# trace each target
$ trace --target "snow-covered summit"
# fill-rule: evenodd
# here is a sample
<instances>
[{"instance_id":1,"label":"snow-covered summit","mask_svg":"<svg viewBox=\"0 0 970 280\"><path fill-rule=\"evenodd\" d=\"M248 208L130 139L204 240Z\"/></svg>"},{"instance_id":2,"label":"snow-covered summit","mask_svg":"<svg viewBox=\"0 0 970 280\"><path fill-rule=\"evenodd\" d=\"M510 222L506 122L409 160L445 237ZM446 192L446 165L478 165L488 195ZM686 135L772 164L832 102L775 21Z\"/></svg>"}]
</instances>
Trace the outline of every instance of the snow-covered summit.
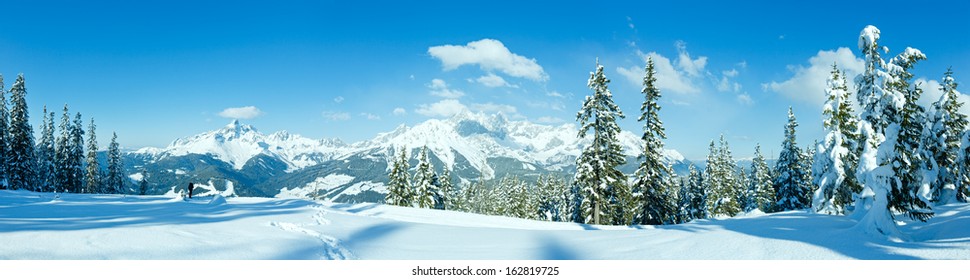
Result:
<instances>
[{"instance_id":1,"label":"snow-covered summit","mask_svg":"<svg viewBox=\"0 0 970 280\"><path fill-rule=\"evenodd\" d=\"M327 139L323 140L314 140L295 134L291 134L285 131L276 132L268 136L261 133L253 126L241 123L236 119L220 129L185 138L176 139L167 147L162 149L154 148L146 148L140 149L134 153L151 155L155 157L180 156L191 154L209 155L228 163L237 169L242 169L249 160L258 155L266 155L281 160L286 163L290 171L318 164L331 158L338 148L346 145L338 140Z\"/></svg>"},{"instance_id":2,"label":"snow-covered summit","mask_svg":"<svg viewBox=\"0 0 970 280\"><path fill-rule=\"evenodd\" d=\"M259 155L266 155L286 163L289 172L335 160L341 160L356 156L383 158L390 163L401 148L407 148L412 157L416 150L425 146L450 169L454 168L457 162L461 161L490 178L494 177L495 167L490 165L488 160L495 158L510 158L527 165L544 166L554 171L572 165L590 139L578 137L578 129L574 124L550 125L537 124L524 120L511 120L502 113L490 114L472 112L466 109L448 119L430 119L412 126L402 124L391 131L377 134L373 139L348 144L336 138L317 140L282 131L266 135L261 133L254 127L234 120L222 128L173 141L167 148L143 148L133 153L159 158L192 154L210 155L239 169L243 168L249 160ZM633 133L624 130L619 136L624 155L637 156L642 150L642 141ZM684 157L674 150L668 150L664 153L669 163L683 161Z\"/></svg>"}]
</instances>

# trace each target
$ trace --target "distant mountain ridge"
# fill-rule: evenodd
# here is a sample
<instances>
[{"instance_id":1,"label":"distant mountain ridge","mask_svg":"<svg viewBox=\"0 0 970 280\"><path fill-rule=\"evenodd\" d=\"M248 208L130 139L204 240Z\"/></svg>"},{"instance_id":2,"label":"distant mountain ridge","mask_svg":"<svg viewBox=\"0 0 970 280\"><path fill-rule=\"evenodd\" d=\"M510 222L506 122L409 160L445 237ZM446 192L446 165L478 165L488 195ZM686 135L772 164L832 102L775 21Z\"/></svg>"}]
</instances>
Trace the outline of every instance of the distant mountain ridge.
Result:
<instances>
[{"instance_id":1,"label":"distant mountain ridge","mask_svg":"<svg viewBox=\"0 0 970 280\"><path fill-rule=\"evenodd\" d=\"M231 181L237 196L292 196L322 198L342 202L375 202L383 199L389 166L401 148L407 148L412 166L416 166L416 154L426 145L436 169L440 172L446 165L457 178L456 182L474 181L480 178L493 179L508 175L533 178L541 174L552 174L570 179L575 169L575 160L589 140L577 138L578 131L574 123L556 126L536 124L526 121L511 121L501 113L489 115L465 110L450 118L427 120L411 127L402 124L391 131L377 134L374 138L350 144L334 139L315 140L283 131L265 135L252 126L234 120L223 128L176 140L164 148L143 148L126 154L128 165L135 173L129 176L134 180L146 175L154 193L177 191L189 182L205 183L211 181L215 188L224 190L226 183ZM620 168L627 173L633 173L637 164L636 158L642 146L639 137L625 130L618 136L628 163ZM665 156L679 174L685 173L690 163L676 150L665 150Z\"/></svg>"}]
</instances>

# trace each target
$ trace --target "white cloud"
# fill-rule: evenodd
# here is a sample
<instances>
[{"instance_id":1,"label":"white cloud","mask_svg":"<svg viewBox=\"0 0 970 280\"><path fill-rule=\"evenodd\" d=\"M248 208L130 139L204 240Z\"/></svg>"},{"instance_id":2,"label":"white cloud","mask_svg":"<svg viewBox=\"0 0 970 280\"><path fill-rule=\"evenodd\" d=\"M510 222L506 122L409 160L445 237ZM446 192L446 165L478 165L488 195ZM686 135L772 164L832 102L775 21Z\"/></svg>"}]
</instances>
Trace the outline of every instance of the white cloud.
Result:
<instances>
[{"instance_id":1,"label":"white cloud","mask_svg":"<svg viewBox=\"0 0 970 280\"><path fill-rule=\"evenodd\" d=\"M436 117L450 117L468 108L457 100L453 99L446 99L435 103L429 104L421 104L415 111L416 113L427 116Z\"/></svg>"},{"instance_id":2,"label":"white cloud","mask_svg":"<svg viewBox=\"0 0 970 280\"><path fill-rule=\"evenodd\" d=\"M487 75L476 78L474 81L479 83L488 87L509 87L516 88L516 86L511 85L506 82L503 78L492 73L488 73Z\"/></svg>"},{"instance_id":3,"label":"white cloud","mask_svg":"<svg viewBox=\"0 0 970 280\"><path fill-rule=\"evenodd\" d=\"M219 116L226 118L237 119L252 119L263 115L263 112L254 106L247 106L243 107L227 108L220 112Z\"/></svg>"},{"instance_id":4,"label":"white cloud","mask_svg":"<svg viewBox=\"0 0 970 280\"><path fill-rule=\"evenodd\" d=\"M478 111L488 113L496 113L500 112L509 115L515 115L518 113L516 107L510 105L502 104L497 104L489 102L490 103L483 103L473 104L469 107L474 111Z\"/></svg>"},{"instance_id":5,"label":"white cloud","mask_svg":"<svg viewBox=\"0 0 970 280\"><path fill-rule=\"evenodd\" d=\"M536 122L541 123L554 124L563 123L564 121L565 120L556 117L544 116L537 119L536 118Z\"/></svg>"},{"instance_id":6,"label":"white cloud","mask_svg":"<svg viewBox=\"0 0 970 280\"><path fill-rule=\"evenodd\" d=\"M345 99L345 98L341 96L338 96L333 99L333 101L336 103L342 103Z\"/></svg>"},{"instance_id":7,"label":"white cloud","mask_svg":"<svg viewBox=\"0 0 970 280\"><path fill-rule=\"evenodd\" d=\"M856 57L850 49L843 47L833 51L820 51L814 56L809 59L809 66L807 67L801 65L789 66L789 69L794 72L794 76L786 81L778 82L773 81L769 83L762 84L763 90L780 93L792 99L808 102L812 104L820 105L824 103L825 95L826 80L830 77L833 63L837 63L838 67L846 72L846 76L851 91L853 86L852 80L855 76L863 71L864 63L862 59Z\"/></svg>"},{"instance_id":8,"label":"white cloud","mask_svg":"<svg viewBox=\"0 0 970 280\"><path fill-rule=\"evenodd\" d=\"M459 90L450 89L446 82L440 79L433 79L428 86L431 95L446 98L452 99L456 99L461 97L465 95L465 93Z\"/></svg>"},{"instance_id":9,"label":"white cloud","mask_svg":"<svg viewBox=\"0 0 970 280\"><path fill-rule=\"evenodd\" d=\"M939 99L944 93L941 89L941 84L935 80L928 80L924 78L919 78L913 83L919 86L923 91L921 98L916 102L928 110L932 108L932 103L939 101ZM966 115L970 115L970 96L963 94L959 94L958 101L965 104L960 108L960 112Z\"/></svg>"},{"instance_id":10,"label":"white cloud","mask_svg":"<svg viewBox=\"0 0 970 280\"><path fill-rule=\"evenodd\" d=\"M402 116L407 114L407 112L404 108L398 107L394 109L393 108L392 114L395 116Z\"/></svg>"},{"instance_id":11,"label":"white cloud","mask_svg":"<svg viewBox=\"0 0 970 280\"><path fill-rule=\"evenodd\" d=\"M550 91L552 92L547 92L547 94L546 95L551 97L564 98L564 95L563 95L557 91Z\"/></svg>"},{"instance_id":12,"label":"white cloud","mask_svg":"<svg viewBox=\"0 0 970 280\"><path fill-rule=\"evenodd\" d=\"M706 56L702 56L696 59L692 59L687 51L686 47L686 43L682 41L677 41L676 46L678 50L678 57L677 61L678 65L682 70L686 72L691 76L695 77L700 76L704 69L708 58Z\"/></svg>"},{"instance_id":13,"label":"white cloud","mask_svg":"<svg viewBox=\"0 0 970 280\"><path fill-rule=\"evenodd\" d=\"M737 98L738 102L745 105L751 105L754 103L750 95L745 92L745 93L738 95Z\"/></svg>"},{"instance_id":14,"label":"white cloud","mask_svg":"<svg viewBox=\"0 0 970 280\"><path fill-rule=\"evenodd\" d=\"M740 92L741 88L740 84L736 82L732 82L730 78L727 76L723 76L717 84L716 87L718 91L723 92L727 92L731 91L736 92Z\"/></svg>"},{"instance_id":15,"label":"white cloud","mask_svg":"<svg viewBox=\"0 0 970 280\"><path fill-rule=\"evenodd\" d=\"M530 79L536 81L544 81L549 78L541 66L535 60L511 52L502 42L492 39L484 39L472 42L464 46L454 45L433 46L428 49L428 53L433 57L440 60L445 71L453 70L464 65L477 65L485 71L497 70L510 76Z\"/></svg>"},{"instance_id":16,"label":"white cloud","mask_svg":"<svg viewBox=\"0 0 970 280\"><path fill-rule=\"evenodd\" d=\"M381 120L381 118L380 116L368 113L360 113L360 116L364 117L369 120Z\"/></svg>"},{"instance_id":17,"label":"white cloud","mask_svg":"<svg viewBox=\"0 0 970 280\"><path fill-rule=\"evenodd\" d=\"M739 73L740 72L735 69L731 69L731 70L722 71L722 75L726 77L732 77L730 78L736 77Z\"/></svg>"},{"instance_id":18,"label":"white cloud","mask_svg":"<svg viewBox=\"0 0 970 280\"><path fill-rule=\"evenodd\" d=\"M322 116L326 119L333 121L343 121L350 120L351 118L350 114L346 112L328 111L324 111L323 113L322 111Z\"/></svg>"},{"instance_id":19,"label":"white cloud","mask_svg":"<svg viewBox=\"0 0 970 280\"><path fill-rule=\"evenodd\" d=\"M648 56L653 59L656 72L657 85L661 90L684 94L699 93L700 89L694 85L686 72L677 70L671 62L671 60L655 52L651 52L646 54L637 51L645 63ZM617 72L637 87L641 87L643 82L643 78L645 74L644 69L640 66L632 66L627 68L617 67Z\"/></svg>"}]
</instances>

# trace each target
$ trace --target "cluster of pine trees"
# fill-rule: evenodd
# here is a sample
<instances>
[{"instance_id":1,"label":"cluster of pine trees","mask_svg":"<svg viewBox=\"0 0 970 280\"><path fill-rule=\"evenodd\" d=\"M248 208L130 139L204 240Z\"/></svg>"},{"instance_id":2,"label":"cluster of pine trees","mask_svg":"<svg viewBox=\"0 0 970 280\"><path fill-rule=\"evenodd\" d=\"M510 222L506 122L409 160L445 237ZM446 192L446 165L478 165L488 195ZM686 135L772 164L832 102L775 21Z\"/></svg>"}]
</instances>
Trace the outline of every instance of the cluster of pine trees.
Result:
<instances>
[{"instance_id":1,"label":"cluster of pine trees","mask_svg":"<svg viewBox=\"0 0 970 280\"><path fill-rule=\"evenodd\" d=\"M94 120L90 121L87 134L87 153L85 154L84 134L81 114L77 113L72 121L66 104L59 128L55 128L55 112L50 112L44 107L39 140L35 142L33 129L30 124L26 101L26 88L22 73L17 78L9 92L4 90L3 78L0 74L0 189L19 189L42 192L105 193L126 193L125 178L121 156L116 134L114 134L108 149L108 158L106 170L100 166L97 156L97 144ZM8 111L6 97L10 93L10 107ZM60 129L60 135L55 137L56 129Z\"/></svg>"},{"instance_id":2,"label":"cluster of pine trees","mask_svg":"<svg viewBox=\"0 0 970 280\"><path fill-rule=\"evenodd\" d=\"M958 201L967 202L967 186L970 182L970 134L966 132L967 117L960 112L959 92L950 70L945 71L940 90L944 93L929 109L917 103L924 90L912 83L913 75L910 71L916 63L927 58L919 49L909 48L887 61L882 58L882 53L888 53L888 48L879 45L880 32L875 26L867 26L860 34L859 47L864 55L864 72L855 78L857 104L862 112L854 113L845 75L835 64L828 80L827 99L823 111L826 136L815 156L814 183L820 187L814 192L811 208L822 213L858 215L866 228L884 234L895 234L895 215L903 214L917 220L925 221L934 215L932 205Z\"/></svg>"},{"instance_id":3,"label":"cluster of pine trees","mask_svg":"<svg viewBox=\"0 0 970 280\"><path fill-rule=\"evenodd\" d=\"M861 32L859 46L865 56L865 71L855 79L859 113L854 112L845 74L835 64L827 84L823 126L828 133L823 141L801 148L796 141L797 120L790 107L781 150L774 167L769 166L758 144L750 167L738 166L724 137L711 142L706 167L702 171L691 165L686 178L678 178L663 157L663 141L666 137L657 102L662 95L656 85L656 74L652 60L648 59L642 90L644 99L638 120L643 123L643 147L637 171L628 176L617 169L626 162L617 137L621 130L615 121L625 117L613 100L602 66L598 62L587 83L594 94L587 96L577 117L580 127L579 137L592 140L576 160L577 172L570 181L542 176L533 184L511 177L490 186L482 179L456 189L447 172L440 180L427 160L427 149L423 149L414 179L410 180L406 151L402 149L392 169L388 204L453 210L543 220L615 225L680 223L718 216L725 217L753 211L771 212L804 209L830 214L858 214L861 222L871 224L884 235L895 229L891 222L899 213L924 221L933 215L930 205L967 200L970 194L970 132L966 131L967 117L959 112L962 105L951 70L945 73L942 82L943 95L928 109L918 104L922 90L911 82L913 75L908 71L926 56L912 47L887 62L880 57L878 41L879 30L870 25Z\"/></svg>"}]
</instances>

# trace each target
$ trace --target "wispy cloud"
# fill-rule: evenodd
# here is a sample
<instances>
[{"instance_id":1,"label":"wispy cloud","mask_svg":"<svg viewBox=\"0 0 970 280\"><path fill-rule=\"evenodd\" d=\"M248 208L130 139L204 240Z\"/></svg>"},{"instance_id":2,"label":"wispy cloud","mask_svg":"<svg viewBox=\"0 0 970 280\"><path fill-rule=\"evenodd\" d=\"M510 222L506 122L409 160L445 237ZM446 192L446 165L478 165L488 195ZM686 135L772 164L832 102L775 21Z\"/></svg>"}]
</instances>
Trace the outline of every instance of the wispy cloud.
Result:
<instances>
[{"instance_id":1,"label":"wispy cloud","mask_svg":"<svg viewBox=\"0 0 970 280\"><path fill-rule=\"evenodd\" d=\"M452 89L450 89L448 84L444 81L440 79L433 79L428 86L431 95L451 99L456 99L461 97L465 95L463 91Z\"/></svg>"},{"instance_id":2,"label":"wispy cloud","mask_svg":"<svg viewBox=\"0 0 970 280\"><path fill-rule=\"evenodd\" d=\"M499 76L492 73L487 73L489 74L479 77L473 81L488 87L508 87L517 88L517 86L509 84L505 79Z\"/></svg>"},{"instance_id":3,"label":"wispy cloud","mask_svg":"<svg viewBox=\"0 0 970 280\"><path fill-rule=\"evenodd\" d=\"M369 120L381 120L381 118L380 116L368 113L360 113L360 117L361 116Z\"/></svg>"},{"instance_id":4,"label":"wispy cloud","mask_svg":"<svg viewBox=\"0 0 970 280\"><path fill-rule=\"evenodd\" d=\"M653 59L657 76L657 85L661 90L684 94L700 93L700 88L691 79L690 74L685 70L676 68L670 59L655 52L645 53L637 51L638 55L642 58L643 63L645 66L648 57ZM638 87L642 86L643 80L645 73L643 66L638 65L627 67L617 67L616 71L634 85Z\"/></svg>"},{"instance_id":5,"label":"wispy cloud","mask_svg":"<svg viewBox=\"0 0 970 280\"><path fill-rule=\"evenodd\" d=\"M220 112L219 116L226 118L237 119L252 119L260 116L264 114L261 110L254 106L244 106L246 107L241 107L227 108Z\"/></svg>"},{"instance_id":6,"label":"wispy cloud","mask_svg":"<svg viewBox=\"0 0 970 280\"><path fill-rule=\"evenodd\" d=\"M398 107L392 110L392 114L395 116L403 116L407 114L407 112L404 108Z\"/></svg>"},{"instance_id":7,"label":"wispy cloud","mask_svg":"<svg viewBox=\"0 0 970 280\"><path fill-rule=\"evenodd\" d=\"M350 114L346 112L332 111L324 111L323 113L322 111L322 116L326 119L332 121L343 121L350 120L351 118Z\"/></svg>"},{"instance_id":8,"label":"wispy cloud","mask_svg":"<svg viewBox=\"0 0 970 280\"><path fill-rule=\"evenodd\" d=\"M468 108L457 100L453 99L446 99L430 104L423 104L419 105L415 112L422 115L426 116L435 117L450 117Z\"/></svg>"}]
</instances>

